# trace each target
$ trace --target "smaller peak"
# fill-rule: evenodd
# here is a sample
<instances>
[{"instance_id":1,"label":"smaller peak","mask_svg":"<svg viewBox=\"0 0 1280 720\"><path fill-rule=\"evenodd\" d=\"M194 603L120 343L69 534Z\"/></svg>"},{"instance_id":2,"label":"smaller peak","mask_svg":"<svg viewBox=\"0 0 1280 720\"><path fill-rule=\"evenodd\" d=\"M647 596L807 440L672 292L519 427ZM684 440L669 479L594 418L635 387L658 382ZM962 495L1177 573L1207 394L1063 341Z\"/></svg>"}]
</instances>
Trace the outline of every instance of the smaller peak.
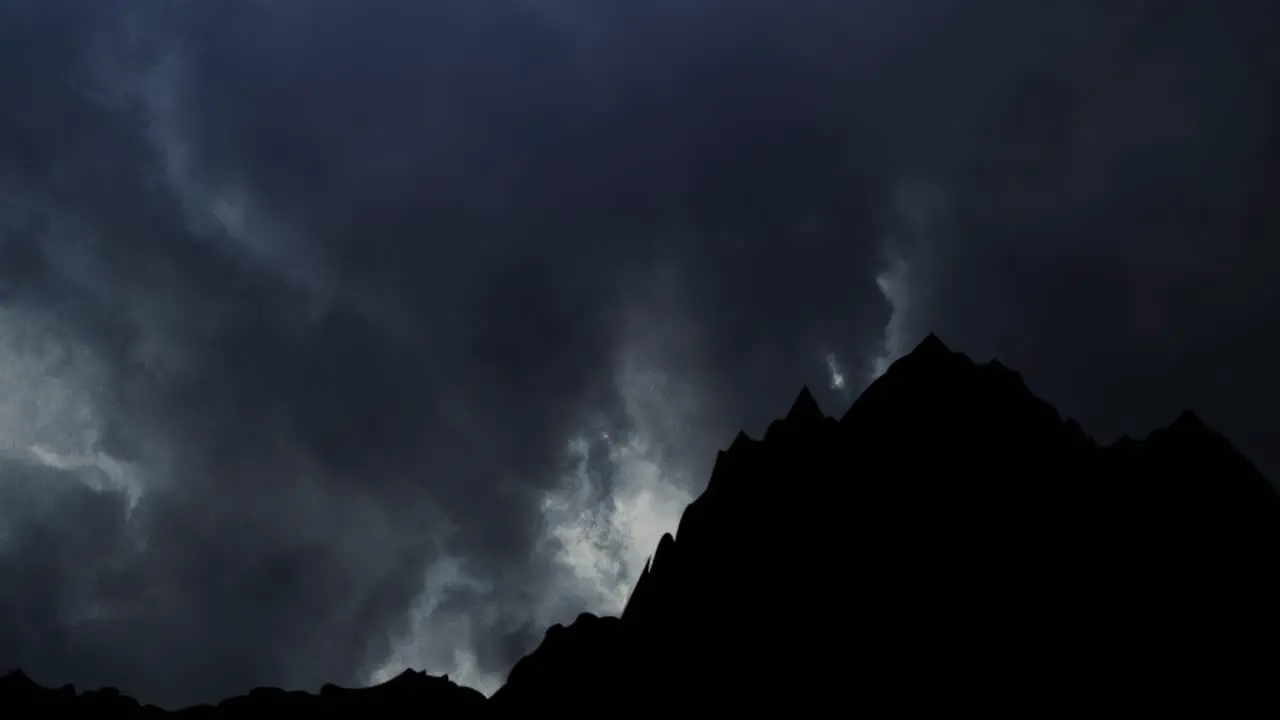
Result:
<instances>
[{"instance_id":1,"label":"smaller peak","mask_svg":"<svg viewBox=\"0 0 1280 720\"><path fill-rule=\"evenodd\" d=\"M383 687L396 688L410 687L423 682L429 678L424 671L419 671L412 668L406 668L396 676L388 680L382 684Z\"/></svg>"},{"instance_id":2,"label":"smaller peak","mask_svg":"<svg viewBox=\"0 0 1280 720\"><path fill-rule=\"evenodd\" d=\"M1074 418L1069 418L1064 423L1064 429L1073 438L1089 441L1091 440L1080 424Z\"/></svg>"},{"instance_id":3,"label":"smaller peak","mask_svg":"<svg viewBox=\"0 0 1280 720\"><path fill-rule=\"evenodd\" d=\"M728 450L731 453L735 452L750 446L753 442L749 436L745 432L740 430L734 438Z\"/></svg>"},{"instance_id":4,"label":"smaller peak","mask_svg":"<svg viewBox=\"0 0 1280 720\"><path fill-rule=\"evenodd\" d=\"M998 378L1002 382L1012 384L1025 390L1026 385L1021 373L1007 366L998 359L994 359L982 364L981 368L991 376Z\"/></svg>"},{"instance_id":5,"label":"smaller peak","mask_svg":"<svg viewBox=\"0 0 1280 720\"><path fill-rule=\"evenodd\" d=\"M801 390L786 417L787 422L806 422L826 418L806 384Z\"/></svg>"},{"instance_id":6,"label":"smaller peak","mask_svg":"<svg viewBox=\"0 0 1280 720\"><path fill-rule=\"evenodd\" d=\"M654 573L660 568L665 568L669 565L674 554L674 549L676 545L675 537L669 532L662 535L648 565L650 573Z\"/></svg>"},{"instance_id":7,"label":"smaller peak","mask_svg":"<svg viewBox=\"0 0 1280 720\"><path fill-rule=\"evenodd\" d=\"M634 608L638 606L635 598L639 597L643 598L647 593L646 589L651 582L651 565L654 557L651 554L646 560L644 567L638 579L630 591L623 609L622 617L626 619L634 616Z\"/></svg>"},{"instance_id":8,"label":"smaller peak","mask_svg":"<svg viewBox=\"0 0 1280 720\"><path fill-rule=\"evenodd\" d=\"M23 685L33 685L35 684L20 668L16 668L4 673L0 678L0 682L5 682Z\"/></svg>"}]
</instances>

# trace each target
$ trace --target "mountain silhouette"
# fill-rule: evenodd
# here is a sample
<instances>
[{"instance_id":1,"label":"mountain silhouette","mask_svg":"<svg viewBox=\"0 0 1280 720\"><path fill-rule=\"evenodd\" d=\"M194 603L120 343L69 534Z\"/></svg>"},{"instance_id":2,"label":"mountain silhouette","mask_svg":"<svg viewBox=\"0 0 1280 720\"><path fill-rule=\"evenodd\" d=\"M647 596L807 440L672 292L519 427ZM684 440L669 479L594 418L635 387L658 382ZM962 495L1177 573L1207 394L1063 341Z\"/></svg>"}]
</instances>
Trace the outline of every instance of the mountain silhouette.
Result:
<instances>
[{"instance_id":1,"label":"mountain silhouette","mask_svg":"<svg viewBox=\"0 0 1280 720\"><path fill-rule=\"evenodd\" d=\"M1258 470L1191 412L1140 441L1127 437L1103 446L1030 392L1018 374L997 362L978 364L931 335L877 378L839 420L825 415L807 388L759 440L740 433L718 457L706 489L683 513L676 534L662 537L618 618L582 614L569 626L553 625L537 648L513 667L505 685L489 699L445 679L409 672L386 684L363 690L324 689L317 695L263 689L212 707L181 711L194 716L231 717L272 709L375 715L432 711L502 715L546 710L647 711L731 707L822 713L829 703L875 711L980 709L986 711L1209 709L1276 706L1268 692L1275 677L1279 621L1280 497ZM88 693L40 688L19 674L0 679L0 713L33 707L98 712L147 711L110 690Z\"/></svg>"}]
</instances>

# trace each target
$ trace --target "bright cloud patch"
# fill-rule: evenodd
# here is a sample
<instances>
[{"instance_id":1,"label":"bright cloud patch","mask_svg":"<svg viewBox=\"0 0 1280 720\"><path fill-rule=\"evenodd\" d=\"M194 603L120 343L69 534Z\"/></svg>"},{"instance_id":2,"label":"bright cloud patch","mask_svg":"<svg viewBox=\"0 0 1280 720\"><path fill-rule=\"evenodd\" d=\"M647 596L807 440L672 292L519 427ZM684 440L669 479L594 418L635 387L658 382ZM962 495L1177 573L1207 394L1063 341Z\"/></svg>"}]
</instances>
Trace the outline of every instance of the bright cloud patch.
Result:
<instances>
[{"instance_id":1,"label":"bright cloud patch","mask_svg":"<svg viewBox=\"0 0 1280 720\"><path fill-rule=\"evenodd\" d=\"M834 353L829 353L825 359L829 382L829 387L835 390L844 391L847 387L845 375Z\"/></svg>"},{"instance_id":2,"label":"bright cloud patch","mask_svg":"<svg viewBox=\"0 0 1280 720\"><path fill-rule=\"evenodd\" d=\"M19 310L0 308L0 454L22 461L43 465L60 470L82 470L74 475L95 490L124 491L135 506L144 491L135 468L106 453L102 448L103 422L99 409L104 370L88 347L66 337L54 324Z\"/></svg>"},{"instance_id":3,"label":"bright cloud patch","mask_svg":"<svg viewBox=\"0 0 1280 720\"><path fill-rule=\"evenodd\" d=\"M889 303L891 308L891 315L884 329L883 352L873 359L873 379L882 375L894 361L902 355L905 349L904 333L906 320L909 309L909 266L905 261L895 258L885 270L878 274L876 280L879 290Z\"/></svg>"},{"instance_id":4,"label":"bright cloud patch","mask_svg":"<svg viewBox=\"0 0 1280 720\"><path fill-rule=\"evenodd\" d=\"M692 497L663 470L660 450L642 433L630 433L620 439L601 432L592 443L579 436L568 444L567 453L576 462L562 489L547 496L542 506L550 524L549 537L556 547L555 558L577 578L593 612L612 614L620 613L645 561L664 532L674 532L681 513ZM607 477L593 470L593 453L603 453L602 462Z\"/></svg>"}]
</instances>

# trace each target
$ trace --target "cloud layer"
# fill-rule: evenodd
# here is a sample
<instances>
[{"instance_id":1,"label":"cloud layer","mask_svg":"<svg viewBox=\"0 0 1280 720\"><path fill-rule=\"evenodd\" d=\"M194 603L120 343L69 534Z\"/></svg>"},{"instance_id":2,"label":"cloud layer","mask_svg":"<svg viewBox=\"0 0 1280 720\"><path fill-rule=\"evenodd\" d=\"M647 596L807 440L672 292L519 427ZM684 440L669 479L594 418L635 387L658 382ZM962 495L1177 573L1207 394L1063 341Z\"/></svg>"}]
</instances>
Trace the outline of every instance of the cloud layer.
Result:
<instances>
[{"instance_id":1,"label":"cloud layer","mask_svg":"<svg viewBox=\"0 0 1280 720\"><path fill-rule=\"evenodd\" d=\"M116 684L146 700L175 706L269 684L313 688L326 681L362 683L411 664L491 690L548 625L585 610L616 611L654 543L704 483L714 452L740 428L759 432L806 382L835 413L886 363L930 329L977 356L1001 355L1039 391L1103 435L1142 431L1194 405L1276 476L1277 334L1276 268L1277 54L1266 40L1266 3L1027 3L611 2L312 2L303 10L250 0L206 3L0 2L0 233L0 665L20 665L44 683Z\"/></svg>"}]
</instances>

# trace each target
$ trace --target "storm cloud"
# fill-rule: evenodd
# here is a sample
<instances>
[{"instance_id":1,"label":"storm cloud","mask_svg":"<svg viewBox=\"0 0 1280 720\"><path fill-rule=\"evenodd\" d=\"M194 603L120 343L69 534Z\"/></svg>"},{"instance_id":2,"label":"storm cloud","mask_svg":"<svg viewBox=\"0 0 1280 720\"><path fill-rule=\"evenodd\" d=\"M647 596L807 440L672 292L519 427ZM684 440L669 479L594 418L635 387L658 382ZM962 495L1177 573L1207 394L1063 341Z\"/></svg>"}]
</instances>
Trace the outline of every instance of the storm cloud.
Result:
<instances>
[{"instance_id":1,"label":"storm cloud","mask_svg":"<svg viewBox=\"0 0 1280 720\"><path fill-rule=\"evenodd\" d=\"M715 453L740 427L758 433L806 383L835 414L886 364L932 329L958 349L1021 368L1031 386L1103 438L1145 431L1194 406L1275 478L1280 328L1278 224L1277 61L1265 2L602 2L586 0L304 3L0 1L0 661L49 684L115 685L147 701L176 706L271 684L302 688L373 681L411 665L492 691L550 623L619 609L648 554L704 484Z\"/></svg>"}]
</instances>

